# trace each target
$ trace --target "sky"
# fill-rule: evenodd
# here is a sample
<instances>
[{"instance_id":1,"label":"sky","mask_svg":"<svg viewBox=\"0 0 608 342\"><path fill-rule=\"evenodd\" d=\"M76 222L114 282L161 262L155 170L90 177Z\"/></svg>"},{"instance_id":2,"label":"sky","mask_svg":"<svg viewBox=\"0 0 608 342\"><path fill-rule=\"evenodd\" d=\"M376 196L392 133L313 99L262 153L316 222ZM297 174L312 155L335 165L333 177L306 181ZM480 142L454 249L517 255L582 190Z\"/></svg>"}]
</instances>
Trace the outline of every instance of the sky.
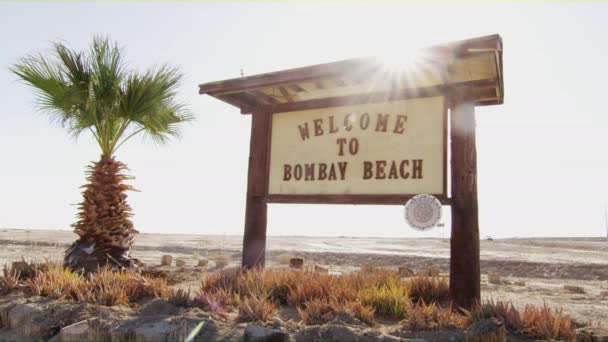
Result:
<instances>
[{"instance_id":1,"label":"sky","mask_svg":"<svg viewBox=\"0 0 608 342\"><path fill-rule=\"evenodd\" d=\"M606 235L604 206L608 198L608 155L605 151L608 134L608 117L605 106L608 46L604 37L608 29L608 3L393 3L280 3L276 2L96 3L0 3L0 155L0 228L69 229L74 220L87 165L99 158L100 152L91 135L83 134L77 141L35 109L33 92L7 70L18 58L32 52L47 51L53 41L62 41L77 49L86 49L94 34L105 34L125 47L128 65L142 70L165 62L180 67L186 76L178 97L187 104L197 120L183 127L182 137L162 146L143 139L132 139L119 150L116 158L129 165L133 186L141 191L128 194L136 228L142 233L243 234L247 168L251 117L220 101L198 94L197 84L238 77L241 69L248 75L356 57L401 54L435 44L498 33L503 37L505 104L476 108L480 236L484 237L599 236ZM442 208L444 226L423 233L409 228L404 219L403 206L378 206L271 204L268 210L268 235L293 235L412 237L450 237L449 207Z\"/></svg>"}]
</instances>

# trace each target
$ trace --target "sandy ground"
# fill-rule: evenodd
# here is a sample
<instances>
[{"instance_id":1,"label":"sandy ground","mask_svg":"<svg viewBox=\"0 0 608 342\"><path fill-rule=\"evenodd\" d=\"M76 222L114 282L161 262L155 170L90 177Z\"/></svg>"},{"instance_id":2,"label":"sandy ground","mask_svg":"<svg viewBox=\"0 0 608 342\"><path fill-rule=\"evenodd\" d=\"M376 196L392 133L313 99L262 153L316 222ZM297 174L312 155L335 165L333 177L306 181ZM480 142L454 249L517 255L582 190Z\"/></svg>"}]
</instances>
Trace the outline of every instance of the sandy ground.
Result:
<instances>
[{"instance_id":1,"label":"sandy ground","mask_svg":"<svg viewBox=\"0 0 608 342\"><path fill-rule=\"evenodd\" d=\"M545 302L552 306L562 306L563 310L582 322L590 320L608 325L608 263L608 242L599 238L577 239L553 238L536 239L504 239L481 242L482 294L483 299L510 300L520 307L528 303L541 305ZM277 257L287 255L303 257L310 264L318 264L329 268L330 272L342 273L358 269L363 264L385 267L407 266L415 270L435 266L447 274L449 262L449 239L403 239L332 237L274 236L268 238L267 266L278 266ZM204 271L194 267L199 258L211 259L211 268L216 255L229 256L231 265L239 265L242 236L177 235L139 234L132 254L148 265L158 265L162 254L170 254L175 258L182 258L188 263L182 275L177 281L179 287L196 286ZM25 230L0 229L0 265L24 257L27 261L62 260L64 249L76 238L72 231ZM487 277L490 272L498 272L507 282L524 281L526 286L488 284ZM563 285L576 285L584 288L585 294L571 293L563 289Z\"/></svg>"}]
</instances>

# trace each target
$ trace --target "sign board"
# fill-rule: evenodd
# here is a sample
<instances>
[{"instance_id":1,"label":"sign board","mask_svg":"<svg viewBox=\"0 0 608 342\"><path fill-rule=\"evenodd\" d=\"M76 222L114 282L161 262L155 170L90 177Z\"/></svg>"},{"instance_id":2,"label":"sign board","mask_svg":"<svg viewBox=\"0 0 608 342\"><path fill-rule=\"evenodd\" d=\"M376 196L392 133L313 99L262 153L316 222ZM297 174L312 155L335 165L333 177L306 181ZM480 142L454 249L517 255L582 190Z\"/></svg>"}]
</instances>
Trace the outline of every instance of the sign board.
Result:
<instances>
[{"instance_id":1,"label":"sign board","mask_svg":"<svg viewBox=\"0 0 608 342\"><path fill-rule=\"evenodd\" d=\"M433 97L278 113L272 114L269 178L268 194L293 195L408 195L427 193L445 197L446 187L446 104L443 96Z\"/></svg>"}]
</instances>

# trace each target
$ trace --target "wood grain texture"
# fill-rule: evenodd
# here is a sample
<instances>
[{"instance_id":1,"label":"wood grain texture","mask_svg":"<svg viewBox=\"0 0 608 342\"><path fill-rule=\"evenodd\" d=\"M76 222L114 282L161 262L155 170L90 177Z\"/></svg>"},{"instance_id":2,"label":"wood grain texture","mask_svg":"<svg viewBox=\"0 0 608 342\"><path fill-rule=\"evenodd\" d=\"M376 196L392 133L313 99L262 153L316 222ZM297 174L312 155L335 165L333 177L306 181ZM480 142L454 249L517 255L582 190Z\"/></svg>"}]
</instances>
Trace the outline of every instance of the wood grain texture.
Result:
<instances>
[{"instance_id":1,"label":"wood grain texture","mask_svg":"<svg viewBox=\"0 0 608 342\"><path fill-rule=\"evenodd\" d=\"M268 186L268 163L270 143L271 115L267 112L257 112L252 115L252 121L248 175L246 206L242 261L242 266L248 268L259 266L264 266L265 262L266 234L267 220L267 204L261 199L266 195Z\"/></svg>"},{"instance_id":2,"label":"wood grain texture","mask_svg":"<svg viewBox=\"0 0 608 342\"><path fill-rule=\"evenodd\" d=\"M478 213L477 182L477 163L475 129L475 112L470 93L467 89L454 89L451 94L451 157L452 183L451 207L452 215L450 253L450 298L455 307L470 309L480 300L480 251Z\"/></svg>"}]
</instances>

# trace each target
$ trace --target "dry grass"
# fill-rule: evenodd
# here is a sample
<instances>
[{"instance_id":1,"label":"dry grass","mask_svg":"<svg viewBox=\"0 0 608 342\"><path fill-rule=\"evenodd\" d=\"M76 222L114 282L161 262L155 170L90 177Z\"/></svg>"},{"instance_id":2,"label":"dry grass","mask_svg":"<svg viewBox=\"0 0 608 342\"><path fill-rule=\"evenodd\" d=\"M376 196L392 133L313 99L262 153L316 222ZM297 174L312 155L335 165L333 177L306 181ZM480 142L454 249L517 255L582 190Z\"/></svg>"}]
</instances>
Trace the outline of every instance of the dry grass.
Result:
<instances>
[{"instance_id":1,"label":"dry grass","mask_svg":"<svg viewBox=\"0 0 608 342\"><path fill-rule=\"evenodd\" d=\"M179 289L172 291L169 295L167 299L168 302L174 305L181 307L189 307L192 303L190 287L188 287L188 290Z\"/></svg>"},{"instance_id":2,"label":"dry grass","mask_svg":"<svg viewBox=\"0 0 608 342\"><path fill-rule=\"evenodd\" d=\"M562 309L551 309L545 304L540 307L529 304L525 306L523 311L521 312L514 307L512 303L506 302L501 302L487 301L470 312L466 312L471 321L476 321L487 318L495 317L502 320L510 331L521 333L530 337L547 340L573 340L576 336L571 317L562 313Z\"/></svg>"},{"instance_id":3,"label":"dry grass","mask_svg":"<svg viewBox=\"0 0 608 342\"><path fill-rule=\"evenodd\" d=\"M408 312L407 318L402 321L401 324L402 328L406 330L417 331L423 330L425 331L443 329L450 327L466 328L470 323L470 319L463 315L454 311L451 307L444 308L435 303L427 304L421 299L417 304L412 306Z\"/></svg>"},{"instance_id":4,"label":"dry grass","mask_svg":"<svg viewBox=\"0 0 608 342\"><path fill-rule=\"evenodd\" d=\"M338 310L338 305L332 301L327 299L311 299L313 300L306 301L303 305L303 307L298 307L297 310L303 322L307 325L312 325L323 324L328 322L334 319Z\"/></svg>"},{"instance_id":5,"label":"dry grass","mask_svg":"<svg viewBox=\"0 0 608 342\"><path fill-rule=\"evenodd\" d=\"M493 272L488 274L488 281L490 284L494 284L498 285L502 284L501 278L500 274L496 272Z\"/></svg>"},{"instance_id":6,"label":"dry grass","mask_svg":"<svg viewBox=\"0 0 608 342\"><path fill-rule=\"evenodd\" d=\"M274 302L270 301L268 297L254 296L250 296L239 302L238 313L238 321L243 322L258 322L263 323L268 321L277 313L277 307Z\"/></svg>"},{"instance_id":7,"label":"dry grass","mask_svg":"<svg viewBox=\"0 0 608 342\"><path fill-rule=\"evenodd\" d=\"M168 298L172 292L165 280L161 279L144 277L134 272L124 271L113 271L107 268L101 269L97 272L85 277L53 263L49 262L41 265L32 266L33 271L29 278L19 278L17 274L13 274L14 270L4 269L3 287L12 289L21 286L34 295L109 306L118 305L128 305L139 302L147 298Z\"/></svg>"},{"instance_id":8,"label":"dry grass","mask_svg":"<svg viewBox=\"0 0 608 342\"><path fill-rule=\"evenodd\" d=\"M441 303L449 303L449 283L447 278L443 277L436 277L418 276L420 275L409 278L407 282L409 289L409 294L413 302L417 302L422 299L426 303L436 302Z\"/></svg>"},{"instance_id":9,"label":"dry grass","mask_svg":"<svg viewBox=\"0 0 608 342\"><path fill-rule=\"evenodd\" d=\"M564 285L563 288L566 291L571 293L582 294L586 293L585 289L584 288L580 286L570 285Z\"/></svg>"},{"instance_id":10,"label":"dry grass","mask_svg":"<svg viewBox=\"0 0 608 342\"><path fill-rule=\"evenodd\" d=\"M431 267L427 267L427 268L417 272L416 275L422 276L433 277L438 277L440 274L440 270L438 267L434 266L429 266Z\"/></svg>"}]
</instances>

